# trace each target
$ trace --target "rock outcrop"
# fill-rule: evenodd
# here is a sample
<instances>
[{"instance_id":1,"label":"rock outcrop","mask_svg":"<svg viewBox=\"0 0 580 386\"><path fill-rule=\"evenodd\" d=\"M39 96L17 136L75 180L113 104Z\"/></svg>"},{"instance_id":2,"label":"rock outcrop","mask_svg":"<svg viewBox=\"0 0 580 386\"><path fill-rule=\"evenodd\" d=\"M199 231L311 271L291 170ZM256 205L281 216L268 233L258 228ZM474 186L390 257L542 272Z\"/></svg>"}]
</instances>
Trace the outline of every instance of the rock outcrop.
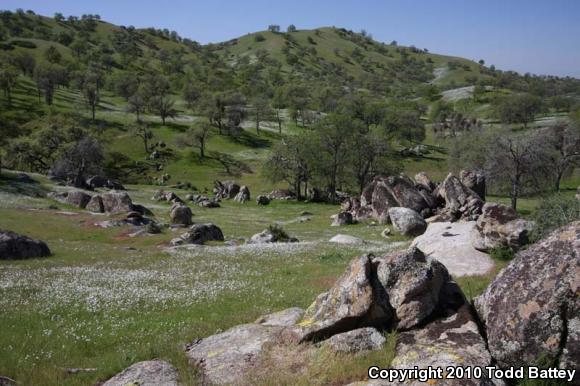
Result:
<instances>
[{"instance_id":1,"label":"rock outcrop","mask_svg":"<svg viewBox=\"0 0 580 386\"><path fill-rule=\"evenodd\" d=\"M268 194L268 198L271 200L289 200L296 199L296 194L293 192L287 189L278 189L274 190Z\"/></svg>"},{"instance_id":2,"label":"rock outcrop","mask_svg":"<svg viewBox=\"0 0 580 386\"><path fill-rule=\"evenodd\" d=\"M400 207L393 207L388 210L389 218L396 230L403 235L408 236L417 236L424 233L427 227L427 224L421 215L412 209Z\"/></svg>"},{"instance_id":3,"label":"rock outcrop","mask_svg":"<svg viewBox=\"0 0 580 386\"><path fill-rule=\"evenodd\" d=\"M477 193L465 186L457 177L450 173L437 189L436 192L437 197L445 202L445 207L441 210L445 215L444 221L448 219L455 220L477 220L481 212L484 203Z\"/></svg>"},{"instance_id":4,"label":"rock outcrop","mask_svg":"<svg viewBox=\"0 0 580 386\"><path fill-rule=\"evenodd\" d=\"M207 223L205 224L195 224L191 226L189 230L171 241L171 244L175 246L179 245L190 244L194 244L201 245L209 241L224 241L223 231L217 226L211 223Z\"/></svg>"},{"instance_id":5,"label":"rock outcrop","mask_svg":"<svg viewBox=\"0 0 580 386\"><path fill-rule=\"evenodd\" d=\"M482 207L482 212L477 221L472 237L473 246L477 249L483 251L488 251L496 247L507 246L516 251L529 242L529 235L534 227L534 222L520 219L515 210L505 205L494 203L487 203Z\"/></svg>"},{"instance_id":6,"label":"rock outcrop","mask_svg":"<svg viewBox=\"0 0 580 386\"><path fill-rule=\"evenodd\" d=\"M270 326L280 326L285 327L294 325L302 319L305 311L302 308L294 307L285 310L266 315L259 318L254 323Z\"/></svg>"},{"instance_id":7,"label":"rock outcrop","mask_svg":"<svg viewBox=\"0 0 580 386\"><path fill-rule=\"evenodd\" d=\"M580 274L580 222L574 222L552 233L546 238L517 253L515 259L498 274L482 295L475 299L475 306L486 330L489 349L493 357L501 367L530 365L542 361L549 363L559 362L560 367L580 368Z\"/></svg>"},{"instance_id":8,"label":"rock outcrop","mask_svg":"<svg viewBox=\"0 0 580 386\"><path fill-rule=\"evenodd\" d=\"M479 196L485 202L486 194L486 182L485 175L481 171L471 170L461 170L459 178L462 183L468 188L472 190L479 195Z\"/></svg>"},{"instance_id":9,"label":"rock outcrop","mask_svg":"<svg viewBox=\"0 0 580 386\"><path fill-rule=\"evenodd\" d=\"M202 384L234 384L258 364L261 356L266 346L277 342L283 327L258 324L246 324L234 327L222 333L205 338L197 340L187 346L186 354L192 364L199 368L203 377Z\"/></svg>"},{"instance_id":10,"label":"rock outcrop","mask_svg":"<svg viewBox=\"0 0 580 386\"><path fill-rule=\"evenodd\" d=\"M214 183L214 187L213 191L217 199L233 199L239 193L240 189L239 185L233 181L226 181L222 182L217 179Z\"/></svg>"},{"instance_id":11,"label":"rock outcrop","mask_svg":"<svg viewBox=\"0 0 580 386\"><path fill-rule=\"evenodd\" d=\"M94 213L104 213L105 211L103 201L101 196L99 195L94 195L87 204L86 209Z\"/></svg>"},{"instance_id":12,"label":"rock outcrop","mask_svg":"<svg viewBox=\"0 0 580 386\"><path fill-rule=\"evenodd\" d=\"M25 236L10 231L0 230L0 260L24 259L29 258L42 257L51 256L51 251L45 242L39 240L35 240Z\"/></svg>"},{"instance_id":13,"label":"rock outcrop","mask_svg":"<svg viewBox=\"0 0 580 386\"><path fill-rule=\"evenodd\" d=\"M416 186L425 190L429 192L433 192L435 190L436 186L432 181L427 175L425 172L418 172L420 173L416 174L414 178Z\"/></svg>"},{"instance_id":14,"label":"rock outcrop","mask_svg":"<svg viewBox=\"0 0 580 386\"><path fill-rule=\"evenodd\" d=\"M245 203L245 202L250 200L251 199L250 192L249 188L245 185L241 187L239 191L234 198L234 200L241 203Z\"/></svg>"},{"instance_id":15,"label":"rock outcrop","mask_svg":"<svg viewBox=\"0 0 580 386\"><path fill-rule=\"evenodd\" d=\"M172 224L185 225L185 226L193 224L192 219L193 213L189 207L181 203L177 202L172 207L170 213L170 219Z\"/></svg>"},{"instance_id":16,"label":"rock outcrop","mask_svg":"<svg viewBox=\"0 0 580 386\"><path fill-rule=\"evenodd\" d=\"M177 370L168 362L160 360L150 360L136 363L127 368L104 383L102 386L126 386L130 385L149 386L179 386L179 378Z\"/></svg>"}]
</instances>

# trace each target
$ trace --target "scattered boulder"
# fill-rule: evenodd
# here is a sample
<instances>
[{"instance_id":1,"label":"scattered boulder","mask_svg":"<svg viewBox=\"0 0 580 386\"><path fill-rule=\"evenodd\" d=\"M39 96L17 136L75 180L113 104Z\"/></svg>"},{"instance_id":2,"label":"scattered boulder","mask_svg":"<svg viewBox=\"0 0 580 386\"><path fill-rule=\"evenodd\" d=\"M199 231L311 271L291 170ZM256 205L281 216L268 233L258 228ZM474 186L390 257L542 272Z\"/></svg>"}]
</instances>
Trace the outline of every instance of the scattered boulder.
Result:
<instances>
[{"instance_id":1,"label":"scattered boulder","mask_svg":"<svg viewBox=\"0 0 580 386\"><path fill-rule=\"evenodd\" d=\"M170 213L171 224L190 225L193 223L192 220L193 213L189 207L181 203L177 202L172 207Z\"/></svg>"},{"instance_id":2,"label":"scattered boulder","mask_svg":"<svg viewBox=\"0 0 580 386\"><path fill-rule=\"evenodd\" d=\"M207 196L195 194L189 194L186 196L186 200L194 202L196 204L201 207L210 208L215 208L220 207L220 206L219 202L212 198L207 197Z\"/></svg>"},{"instance_id":3,"label":"scattered boulder","mask_svg":"<svg viewBox=\"0 0 580 386\"><path fill-rule=\"evenodd\" d=\"M472 243L475 248L482 251L489 251L494 248L502 246L507 246L516 251L529 242L529 235L535 226L534 222L520 219L516 211L505 205L494 203L486 203L482 209L482 213L479 217L472 235Z\"/></svg>"},{"instance_id":4,"label":"scattered boulder","mask_svg":"<svg viewBox=\"0 0 580 386\"><path fill-rule=\"evenodd\" d=\"M349 225L354 224L353 215L349 212L341 212L336 215L335 215L332 223L331 226L338 226Z\"/></svg>"},{"instance_id":5,"label":"scattered boulder","mask_svg":"<svg viewBox=\"0 0 580 386\"><path fill-rule=\"evenodd\" d=\"M90 195L82 191L78 190L56 193L55 192L49 193L48 197L58 201L84 210L91 199Z\"/></svg>"},{"instance_id":6,"label":"scattered boulder","mask_svg":"<svg viewBox=\"0 0 580 386\"><path fill-rule=\"evenodd\" d=\"M140 213L141 214L145 216L154 216L153 212L144 206L140 204L132 204L132 210Z\"/></svg>"},{"instance_id":7,"label":"scattered boulder","mask_svg":"<svg viewBox=\"0 0 580 386\"><path fill-rule=\"evenodd\" d=\"M255 234L248 240L248 244L262 244L266 243L289 242L298 242L299 240L293 237L289 237L284 231L277 228L269 228L259 233Z\"/></svg>"},{"instance_id":8,"label":"scattered boulder","mask_svg":"<svg viewBox=\"0 0 580 386\"><path fill-rule=\"evenodd\" d=\"M367 351L377 350L381 349L387 339L375 328L371 327L366 327L334 335L324 342L323 345L336 352L351 353L355 353Z\"/></svg>"},{"instance_id":9,"label":"scattered boulder","mask_svg":"<svg viewBox=\"0 0 580 386\"><path fill-rule=\"evenodd\" d=\"M269 205L270 201L270 197L269 199L268 196L263 195L259 195L258 197L257 195L256 202L259 206L260 205L264 206Z\"/></svg>"},{"instance_id":10,"label":"scattered boulder","mask_svg":"<svg viewBox=\"0 0 580 386\"><path fill-rule=\"evenodd\" d=\"M445 202L444 212L446 212L447 216L455 220L466 220L468 221L477 220L481 212L484 203L477 193L465 186L457 177L450 173L436 191L437 197Z\"/></svg>"},{"instance_id":11,"label":"scattered boulder","mask_svg":"<svg viewBox=\"0 0 580 386\"><path fill-rule=\"evenodd\" d=\"M97 213L104 213L105 211L103 201L101 196L99 195L94 195L87 204L86 209L92 212Z\"/></svg>"},{"instance_id":12,"label":"scattered boulder","mask_svg":"<svg viewBox=\"0 0 580 386\"><path fill-rule=\"evenodd\" d=\"M471 236L475 226L475 221L468 222L437 222L429 224L424 234L418 237L413 241L412 246L419 248L422 252L444 264L450 273L454 276L479 275L484 275L490 272L494 266L493 260L486 254L475 249L471 242Z\"/></svg>"},{"instance_id":13,"label":"scattered boulder","mask_svg":"<svg viewBox=\"0 0 580 386\"><path fill-rule=\"evenodd\" d=\"M178 380L179 378L177 370L168 362L160 360L150 360L136 363L127 368L104 383L103 386L126 386L130 385L149 386L156 386L160 385L169 386L176 386L179 384Z\"/></svg>"},{"instance_id":14,"label":"scattered boulder","mask_svg":"<svg viewBox=\"0 0 580 386\"><path fill-rule=\"evenodd\" d=\"M171 241L171 244L175 246L179 245L188 244L193 244L202 245L208 241L224 241L223 233L219 227L211 223L204 224L195 224L191 226L189 230Z\"/></svg>"},{"instance_id":15,"label":"scattered boulder","mask_svg":"<svg viewBox=\"0 0 580 386\"><path fill-rule=\"evenodd\" d=\"M248 187L244 185L245 186L242 186L236 196L235 196L234 200L241 203L245 203L245 202L250 200L250 191Z\"/></svg>"},{"instance_id":16,"label":"scattered boulder","mask_svg":"<svg viewBox=\"0 0 580 386\"><path fill-rule=\"evenodd\" d=\"M264 325L269 326L281 326L285 327L294 325L302 319L305 311L302 308L294 307L285 310L266 315L261 317L257 319L255 323Z\"/></svg>"},{"instance_id":17,"label":"scattered boulder","mask_svg":"<svg viewBox=\"0 0 580 386\"><path fill-rule=\"evenodd\" d=\"M503 367L531 365L541 359L549 363L559 362L559 368L580 369L580 300L580 223L577 221L555 231L546 238L517 253L515 259L497 275L484 292L475 301L475 307L486 330L489 349L494 359Z\"/></svg>"},{"instance_id":18,"label":"scattered boulder","mask_svg":"<svg viewBox=\"0 0 580 386\"><path fill-rule=\"evenodd\" d=\"M293 192L289 190L285 189L277 189L275 190L274 190L268 194L268 198L271 200L277 199L278 200L289 200L296 199L296 194Z\"/></svg>"},{"instance_id":19,"label":"scattered boulder","mask_svg":"<svg viewBox=\"0 0 580 386\"><path fill-rule=\"evenodd\" d=\"M126 190L124 186L120 183L117 181L108 179L105 185L105 188L113 190Z\"/></svg>"},{"instance_id":20,"label":"scattered boulder","mask_svg":"<svg viewBox=\"0 0 580 386\"><path fill-rule=\"evenodd\" d=\"M392 233L390 228L386 228L381 232L381 236L384 238L389 238L391 234Z\"/></svg>"},{"instance_id":21,"label":"scattered boulder","mask_svg":"<svg viewBox=\"0 0 580 386\"><path fill-rule=\"evenodd\" d=\"M472 190L479 195L479 196L485 202L486 194L486 182L485 175L481 171L469 170L461 170L459 178L462 183L468 188Z\"/></svg>"},{"instance_id":22,"label":"scattered boulder","mask_svg":"<svg viewBox=\"0 0 580 386\"><path fill-rule=\"evenodd\" d=\"M173 192L167 192L169 193L165 193L165 201L167 201L173 204L178 203L184 203L184 201Z\"/></svg>"},{"instance_id":23,"label":"scattered boulder","mask_svg":"<svg viewBox=\"0 0 580 386\"><path fill-rule=\"evenodd\" d=\"M14 232L4 230L0 230L0 260L5 260L20 259L51 256L51 252L46 243L42 241L32 239L26 236L20 235Z\"/></svg>"},{"instance_id":24,"label":"scattered boulder","mask_svg":"<svg viewBox=\"0 0 580 386\"><path fill-rule=\"evenodd\" d=\"M395 229L396 230L403 235L409 236L416 236L424 233L427 227L427 224L421 215L412 209L400 207L393 207L388 210L389 217Z\"/></svg>"},{"instance_id":25,"label":"scattered boulder","mask_svg":"<svg viewBox=\"0 0 580 386\"><path fill-rule=\"evenodd\" d=\"M239 185L233 181L226 181L222 182L217 179L214 183L214 187L213 191L217 199L233 199L239 193L240 189Z\"/></svg>"},{"instance_id":26,"label":"scattered boulder","mask_svg":"<svg viewBox=\"0 0 580 386\"><path fill-rule=\"evenodd\" d=\"M154 194L151 199L153 201L166 201L166 193L162 190L156 190Z\"/></svg>"},{"instance_id":27,"label":"scattered boulder","mask_svg":"<svg viewBox=\"0 0 580 386\"><path fill-rule=\"evenodd\" d=\"M353 236L341 234L337 234L328 241L330 242L340 244L351 244L349 245L358 244L364 244L364 240L360 238Z\"/></svg>"},{"instance_id":28,"label":"scattered boulder","mask_svg":"<svg viewBox=\"0 0 580 386\"><path fill-rule=\"evenodd\" d=\"M121 213L125 212L129 212L133 210L133 204L131 199L127 192L123 191L113 191L108 192L101 195L104 211L111 214Z\"/></svg>"},{"instance_id":29,"label":"scattered boulder","mask_svg":"<svg viewBox=\"0 0 580 386\"><path fill-rule=\"evenodd\" d=\"M262 353L266 346L277 342L283 327L258 324L247 324L234 327L222 333L194 341L186 347L186 354L192 364L199 367L203 377L202 384L234 384L258 364Z\"/></svg>"}]
</instances>

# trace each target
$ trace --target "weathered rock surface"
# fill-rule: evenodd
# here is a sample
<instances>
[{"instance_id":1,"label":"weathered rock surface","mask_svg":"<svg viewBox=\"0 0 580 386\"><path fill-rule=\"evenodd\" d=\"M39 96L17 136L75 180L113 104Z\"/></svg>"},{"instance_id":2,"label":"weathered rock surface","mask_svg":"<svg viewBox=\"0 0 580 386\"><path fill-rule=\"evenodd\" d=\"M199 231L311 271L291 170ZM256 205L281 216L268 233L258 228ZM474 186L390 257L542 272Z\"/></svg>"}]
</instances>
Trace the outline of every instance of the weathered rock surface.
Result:
<instances>
[{"instance_id":1,"label":"weathered rock surface","mask_svg":"<svg viewBox=\"0 0 580 386\"><path fill-rule=\"evenodd\" d=\"M296 332L299 341L324 339L338 333L344 332L378 323L387 322L393 317L387 302L374 293L372 281L372 263L370 257L365 255L357 258L352 261L347 269L330 290L319 295L314 302L306 311L304 318L299 324L301 330Z\"/></svg>"},{"instance_id":2,"label":"weathered rock surface","mask_svg":"<svg viewBox=\"0 0 580 386\"><path fill-rule=\"evenodd\" d=\"M387 339L375 328L371 327L366 327L334 335L323 343L323 345L336 352L355 353L366 351L377 350L381 349Z\"/></svg>"},{"instance_id":3,"label":"weathered rock surface","mask_svg":"<svg viewBox=\"0 0 580 386\"><path fill-rule=\"evenodd\" d=\"M548 237L517 253L516 258L498 274L482 295L475 299L475 307L486 329L489 349L495 360L503 367L529 365L541 359L548 361L560 360L560 365L566 364L568 368L580 368L580 328L578 312L580 305L580 222L574 222L552 233Z\"/></svg>"},{"instance_id":4,"label":"weathered rock surface","mask_svg":"<svg viewBox=\"0 0 580 386\"><path fill-rule=\"evenodd\" d=\"M415 175L414 179L417 186L417 187L422 188L429 192L433 192L435 190L436 186L432 181L427 175L425 172L419 172L419 173Z\"/></svg>"},{"instance_id":5,"label":"weathered rock surface","mask_svg":"<svg viewBox=\"0 0 580 386\"><path fill-rule=\"evenodd\" d=\"M211 223L204 224L196 224L192 225L190 229L186 232L171 241L172 245L194 244L201 245L208 241L224 241L223 233L219 227Z\"/></svg>"},{"instance_id":6,"label":"weathered rock surface","mask_svg":"<svg viewBox=\"0 0 580 386\"><path fill-rule=\"evenodd\" d=\"M258 195L256 199L256 203L259 205L265 206L270 204L270 198L264 195Z\"/></svg>"},{"instance_id":7,"label":"weathered rock surface","mask_svg":"<svg viewBox=\"0 0 580 386\"><path fill-rule=\"evenodd\" d=\"M450 279L447 269L438 261L427 257L418 249L412 248L407 251L399 252L386 256L374 259L373 263L376 267L376 276L395 315L394 325L400 330L415 327L427 319L436 309L440 299L441 289Z\"/></svg>"},{"instance_id":8,"label":"weathered rock surface","mask_svg":"<svg viewBox=\"0 0 580 386\"><path fill-rule=\"evenodd\" d=\"M239 191L234 198L235 201L243 203L250 200L251 199L250 192L249 188L245 185L241 187Z\"/></svg>"},{"instance_id":9,"label":"weathered rock surface","mask_svg":"<svg viewBox=\"0 0 580 386\"><path fill-rule=\"evenodd\" d=\"M178 380L179 378L177 370L168 362L160 360L150 360L136 363L127 368L104 383L103 386L126 386L130 385L147 386L157 386L161 385L166 386L176 386L179 384Z\"/></svg>"},{"instance_id":10,"label":"weathered rock surface","mask_svg":"<svg viewBox=\"0 0 580 386\"><path fill-rule=\"evenodd\" d=\"M92 212L97 213L103 213L105 212L102 197L99 195L94 195L87 204L86 209Z\"/></svg>"},{"instance_id":11,"label":"weathered rock surface","mask_svg":"<svg viewBox=\"0 0 580 386\"><path fill-rule=\"evenodd\" d=\"M468 188L477 193L480 198L485 202L486 194L486 182L485 175L481 171L471 170L461 170L459 178L462 183Z\"/></svg>"},{"instance_id":12,"label":"weathered rock surface","mask_svg":"<svg viewBox=\"0 0 580 386\"><path fill-rule=\"evenodd\" d=\"M187 206L178 202L172 206L170 214L171 224L192 225L192 218L193 214L190 208Z\"/></svg>"},{"instance_id":13,"label":"weathered rock surface","mask_svg":"<svg viewBox=\"0 0 580 386\"><path fill-rule=\"evenodd\" d=\"M450 173L437 189L436 192L437 197L445 202L445 206L443 210L451 218L457 220L476 220L480 213L484 203L477 193L465 186L457 177Z\"/></svg>"},{"instance_id":14,"label":"weathered rock surface","mask_svg":"<svg viewBox=\"0 0 580 386\"><path fill-rule=\"evenodd\" d=\"M421 369L425 369L429 367L444 369L449 366L462 366L483 367L491 365L492 359L486 348L485 342L479 332L477 324L470 313L468 304L464 304L457 312L432 322L420 329L399 333L397 337L396 355L391 364L393 369L412 369L416 366ZM486 379L472 379L465 377L461 379L436 380L436 385L460 385L465 386L503 385L503 381ZM408 385L421 386L427 384L418 380L412 380L403 384Z\"/></svg>"},{"instance_id":15,"label":"weathered rock surface","mask_svg":"<svg viewBox=\"0 0 580 386\"><path fill-rule=\"evenodd\" d=\"M494 268L494 261L486 254L475 249L471 242L472 233L475 228L475 221L469 222L435 222L429 224L424 234L418 237L413 241L412 246L418 248L427 255L437 260L443 264L453 276L478 275L484 275Z\"/></svg>"},{"instance_id":16,"label":"weathered rock surface","mask_svg":"<svg viewBox=\"0 0 580 386\"><path fill-rule=\"evenodd\" d=\"M400 207L393 207L388 210L389 217L395 229L396 230L403 235L416 236L424 233L427 227L427 224L421 215L412 209Z\"/></svg>"},{"instance_id":17,"label":"weathered rock surface","mask_svg":"<svg viewBox=\"0 0 580 386\"><path fill-rule=\"evenodd\" d=\"M364 240L360 238L353 236L341 234L337 234L328 241L330 242L340 244L364 244Z\"/></svg>"},{"instance_id":18,"label":"weathered rock surface","mask_svg":"<svg viewBox=\"0 0 580 386\"><path fill-rule=\"evenodd\" d=\"M256 323L268 326L281 326L283 327L292 326L299 322L303 317L305 312L302 308L294 307L291 308L263 316L257 319L255 323Z\"/></svg>"},{"instance_id":19,"label":"weathered rock surface","mask_svg":"<svg viewBox=\"0 0 580 386\"><path fill-rule=\"evenodd\" d=\"M50 256L51 252L46 243L42 241L33 239L10 231L0 230L0 260L23 259L28 258L43 257Z\"/></svg>"},{"instance_id":20,"label":"weathered rock surface","mask_svg":"<svg viewBox=\"0 0 580 386\"><path fill-rule=\"evenodd\" d=\"M173 204L180 203L184 203L184 202L178 195L173 192L169 192L165 193L165 201L167 201Z\"/></svg>"},{"instance_id":21,"label":"weathered rock surface","mask_svg":"<svg viewBox=\"0 0 580 386\"><path fill-rule=\"evenodd\" d=\"M336 215L335 215L332 223L331 226L337 226L350 225L354 223L353 217L351 213L347 212L341 212Z\"/></svg>"},{"instance_id":22,"label":"weathered rock surface","mask_svg":"<svg viewBox=\"0 0 580 386\"><path fill-rule=\"evenodd\" d=\"M78 190L74 190L72 191L56 193L53 192L48 195L51 198L58 201L84 210L91 199L90 195L82 191Z\"/></svg>"},{"instance_id":23,"label":"weathered rock surface","mask_svg":"<svg viewBox=\"0 0 580 386\"><path fill-rule=\"evenodd\" d=\"M113 214L132 211L133 207L132 201L130 197L127 192L123 191L113 191L108 192L101 195L102 200L104 209L105 212Z\"/></svg>"},{"instance_id":24,"label":"weathered rock surface","mask_svg":"<svg viewBox=\"0 0 580 386\"><path fill-rule=\"evenodd\" d=\"M222 182L217 180L214 183L214 187L213 191L216 198L221 199L233 199L237 195L240 190L240 186L233 181L226 181Z\"/></svg>"},{"instance_id":25,"label":"weathered rock surface","mask_svg":"<svg viewBox=\"0 0 580 386\"><path fill-rule=\"evenodd\" d=\"M494 248L502 246L508 246L514 250L518 250L529 241L529 235L534 227L534 222L520 219L515 210L505 205L494 203L487 203L483 206L482 213L478 219L472 235L472 242L474 247L479 250L488 251Z\"/></svg>"},{"instance_id":26,"label":"weathered rock surface","mask_svg":"<svg viewBox=\"0 0 580 386\"><path fill-rule=\"evenodd\" d=\"M202 384L235 384L251 369L259 363L260 357L266 345L276 343L283 327L257 324L246 324L234 327L222 333L198 340L189 345L185 351L192 364L199 367L203 376Z\"/></svg>"}]
</instances>

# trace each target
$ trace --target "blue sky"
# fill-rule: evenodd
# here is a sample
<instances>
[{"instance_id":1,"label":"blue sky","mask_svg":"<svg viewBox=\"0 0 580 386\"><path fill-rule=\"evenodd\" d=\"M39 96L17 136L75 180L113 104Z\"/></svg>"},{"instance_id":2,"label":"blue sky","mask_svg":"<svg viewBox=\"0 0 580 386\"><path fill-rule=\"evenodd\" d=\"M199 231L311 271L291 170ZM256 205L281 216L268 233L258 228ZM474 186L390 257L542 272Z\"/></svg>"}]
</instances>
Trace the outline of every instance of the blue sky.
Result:
<instances>
[{"instance_id":1,"label":"blue sky","mask_svg":"<svg viewBox=\"0 0 580 386\"><path fill-rule=\"evenodd\" d=\"M87 13L99 13L103 19L116 24L163 28L177 31L180 35L203 43L224 41L247 33L265 29L268 24L279 24L284 28L292 22L300 29L327 26L342 27L358 31L365 28L376 40L388 42L396 40L401 44L427 48L432 52L460 56L476 60L483 58L486 62L504 70L580 77L580 0L376 0L360 1L348 0L289 0L285 1L249 0L188 0L137 0L1 0L0 9L31 9L43 15L52 15L59 10L66 16Z\"/></svg>"}]
</instances>

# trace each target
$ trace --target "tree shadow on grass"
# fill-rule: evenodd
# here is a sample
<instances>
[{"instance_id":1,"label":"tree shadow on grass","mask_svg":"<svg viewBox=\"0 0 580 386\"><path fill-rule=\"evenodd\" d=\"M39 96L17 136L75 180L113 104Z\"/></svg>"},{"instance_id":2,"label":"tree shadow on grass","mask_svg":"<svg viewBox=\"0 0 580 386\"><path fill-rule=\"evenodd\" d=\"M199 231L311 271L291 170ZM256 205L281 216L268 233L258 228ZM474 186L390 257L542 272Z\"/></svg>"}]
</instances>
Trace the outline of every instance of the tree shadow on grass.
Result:
<instances>
[{"instance_id":1,"label":"tree shadow on grass","mask_svg":"<svg viewBox=\"0 0 580 386\"><path fill-rule=\"evenodd\" d=\"M5 193L23 195L38 198L45 197L49 191L48 189L36 181L30 182L24 182L19 179L16 174L7 173L3 170L0 174L0 191Z\"/></svg>"}]
</instances>

